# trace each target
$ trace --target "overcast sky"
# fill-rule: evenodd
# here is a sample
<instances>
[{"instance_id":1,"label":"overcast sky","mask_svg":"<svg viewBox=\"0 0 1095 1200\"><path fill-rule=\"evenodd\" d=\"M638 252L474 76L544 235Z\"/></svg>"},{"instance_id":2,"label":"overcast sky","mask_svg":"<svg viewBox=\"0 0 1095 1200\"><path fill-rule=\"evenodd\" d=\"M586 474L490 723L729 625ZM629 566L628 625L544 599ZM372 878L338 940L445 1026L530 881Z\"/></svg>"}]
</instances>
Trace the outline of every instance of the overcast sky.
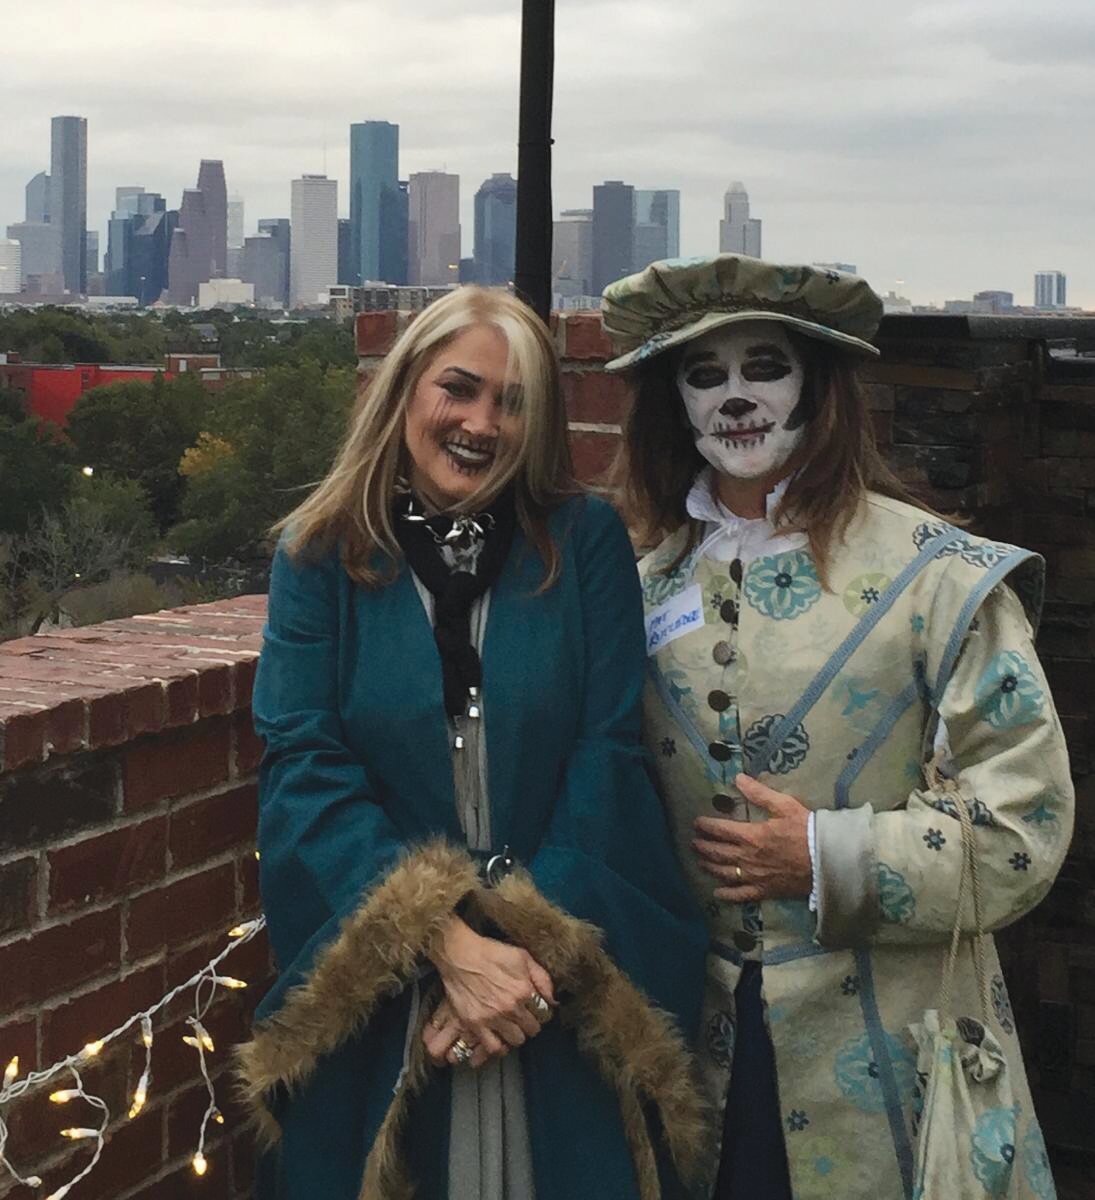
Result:
<instances>
[{"instance_id":1,"label":"overcast sky","mask_svg":"<svg viewBox=\"0 0 1095 1200\"><path fill-rule=\"evenodd\" d=\"M1069 275L1069 302L1095 308L1095 6L1094 0L827 0L557 0L555 208L590 206L592 184L607 179L681 190L682 255L715 252L723 193L733 179L743 179L764 229L764 257L788 261L837 260L854 263L880 292L896 287L917 302L939 302L989 287L1013 290L1019 303L1031 303L1033 271L1059 268ZM49 117L78 114L89 120L89 227L105 231L115 185L141 184L177 205L203 157L224 159L229 189L245 197L248 234L260 217L289 215L289 180L324 169L339 181L341 212L348 213L348 124L385 118L401 126L401 175L442 166L461 175L464 253L472 253L471 197L487 174L516 169L520 0L189 0L173 5L134 5L131 0L1 0L6 13L0 101L0 225L22 219L24 182L49 164Z\"/></svg>"}]
</instances>

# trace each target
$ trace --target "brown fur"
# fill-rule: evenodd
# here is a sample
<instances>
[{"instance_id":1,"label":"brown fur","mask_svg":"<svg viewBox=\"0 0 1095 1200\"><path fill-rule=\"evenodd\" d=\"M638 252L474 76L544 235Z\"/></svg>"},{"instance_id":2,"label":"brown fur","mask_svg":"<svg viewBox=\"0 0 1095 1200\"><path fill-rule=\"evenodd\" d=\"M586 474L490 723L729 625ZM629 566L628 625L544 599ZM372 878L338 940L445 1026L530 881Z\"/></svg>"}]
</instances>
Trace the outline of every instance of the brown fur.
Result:
<instances>
[{"instance_id":1,"label":"brown fur","mask_svg":"<svg viewBox=\"0 0 1095 1200\"><path fill-rule=\"evenodd\" d=\"M643 1103L656 1106L671 1155L684 1176L693 1172L711 1127L688 1050L671 1017L654 1006L608 958L598 929L561 911L540 895L528 874L517 872L492 891L479 885L473 862L466 852L437 841L409 854L344 923L338 937L320 954L307 981L290 991L280 1011L257 1029L253 1041L237 1051L244 1097L262 1139L272 1145L280 1132L263 1099L276 1085L299 1086L307 1079L320 1055L332 1051L365 1023L381 1001L402 991L416 976L417 962L431 947L459 899L471 895L475 912L533 955L551 975L562 1001L558 1014L618 1096L642 1200L660 1200L660 1183ZM411 1062L367 1159L359 1200L412 1200L414 1193L403 1159L400 1143L412 1097L425 1085L429 1069L420 1034L428 1003L413 1034Z\"/></svg>"}]
</instances>

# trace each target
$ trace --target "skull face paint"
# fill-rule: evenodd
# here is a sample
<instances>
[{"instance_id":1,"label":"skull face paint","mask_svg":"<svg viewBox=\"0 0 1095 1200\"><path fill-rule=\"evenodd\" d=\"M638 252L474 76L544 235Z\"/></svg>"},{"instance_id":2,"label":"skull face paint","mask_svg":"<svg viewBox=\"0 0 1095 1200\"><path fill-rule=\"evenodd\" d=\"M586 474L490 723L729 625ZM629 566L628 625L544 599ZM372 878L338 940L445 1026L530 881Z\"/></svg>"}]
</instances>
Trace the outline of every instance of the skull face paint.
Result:
<instances>
[{"instance_id":1,"label":"skull face paint","mask_svg":"<svg viewBox=\"0 0 1095 1200\"><path fill-rule=\"evenodd\" d=\"M737 479L757 479L776 474L801 444L808 415L802 401L805 365L778 322L761 320L744 322L715 330L688 344L675 377L700 454L719 472Z\"/></svg>"}]
</instances>

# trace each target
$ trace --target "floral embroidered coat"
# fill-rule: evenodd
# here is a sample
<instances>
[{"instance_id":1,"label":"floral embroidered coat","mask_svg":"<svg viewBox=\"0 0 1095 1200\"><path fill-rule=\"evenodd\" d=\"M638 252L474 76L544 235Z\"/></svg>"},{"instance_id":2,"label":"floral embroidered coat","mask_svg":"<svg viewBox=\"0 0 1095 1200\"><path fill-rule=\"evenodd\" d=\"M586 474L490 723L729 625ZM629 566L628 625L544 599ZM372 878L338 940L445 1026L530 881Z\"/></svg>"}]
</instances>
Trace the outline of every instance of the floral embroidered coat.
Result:
<instances>
[{"instance_id":1,"label":"floral embroidered coat","mask_svg":"<svg viewBox=\"0 0 1095 1200\"><path fill-rule=\"evenodd\" d=\"M1064 857L1071 832L1073 797L1062 731L1031 642L1041 600L1043 563L1031 552L970 536L900 502L870 494L832 559L827 592L806 548L730 564L693 554L666 574L686 543L683 528L640 563L649 629L645 724L682 862L710 920L704 1062L717 1106L723 1105L733 1058L735 985L744 959L761 961L795 1199L912 1200L914 1141L923 1088L909 1026L937 1003L945 952L954 921L961 862L960 827L953 801L924 787L922 773L941 719L959 784L971 804L989 930L1011 924L1043 899ZM693 818L701 813L757 820L731 782L743 768L816 811L818 914L802 899L739 905L718 901L690 846ZM1039 1126L1034 1116L1004 981L990 944L991 1029L1004 1047L1018 1105L977 1127L968 1150L987 1197L1047 1199L1055 1194ZM965 943L955 985L953 1015L980 1014L969 943Z\"/></svg>"}]
</instances>

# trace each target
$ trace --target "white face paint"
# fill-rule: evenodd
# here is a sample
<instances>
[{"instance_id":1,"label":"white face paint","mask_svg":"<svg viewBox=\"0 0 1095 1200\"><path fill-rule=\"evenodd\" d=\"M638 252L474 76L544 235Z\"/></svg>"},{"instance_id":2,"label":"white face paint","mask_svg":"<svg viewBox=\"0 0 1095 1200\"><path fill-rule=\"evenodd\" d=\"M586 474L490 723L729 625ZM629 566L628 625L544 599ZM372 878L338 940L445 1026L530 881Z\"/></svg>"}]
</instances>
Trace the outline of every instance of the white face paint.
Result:
<instances>
[{"instance_id":1,"label":"white face paint","mask_svg":"<svg viewBox=\"0 0 1095 1200\"><path fill-rule=\"evenodd\" d=\"M803 362L781 326L775 321L748 321L715 330L687 344L676 379L700 453L717 471L738 479L758 479L772 474L785 464L799 445L804 435L803 413L795 411L801 397L804 375Z\"/></svg>"}]
</instances>

